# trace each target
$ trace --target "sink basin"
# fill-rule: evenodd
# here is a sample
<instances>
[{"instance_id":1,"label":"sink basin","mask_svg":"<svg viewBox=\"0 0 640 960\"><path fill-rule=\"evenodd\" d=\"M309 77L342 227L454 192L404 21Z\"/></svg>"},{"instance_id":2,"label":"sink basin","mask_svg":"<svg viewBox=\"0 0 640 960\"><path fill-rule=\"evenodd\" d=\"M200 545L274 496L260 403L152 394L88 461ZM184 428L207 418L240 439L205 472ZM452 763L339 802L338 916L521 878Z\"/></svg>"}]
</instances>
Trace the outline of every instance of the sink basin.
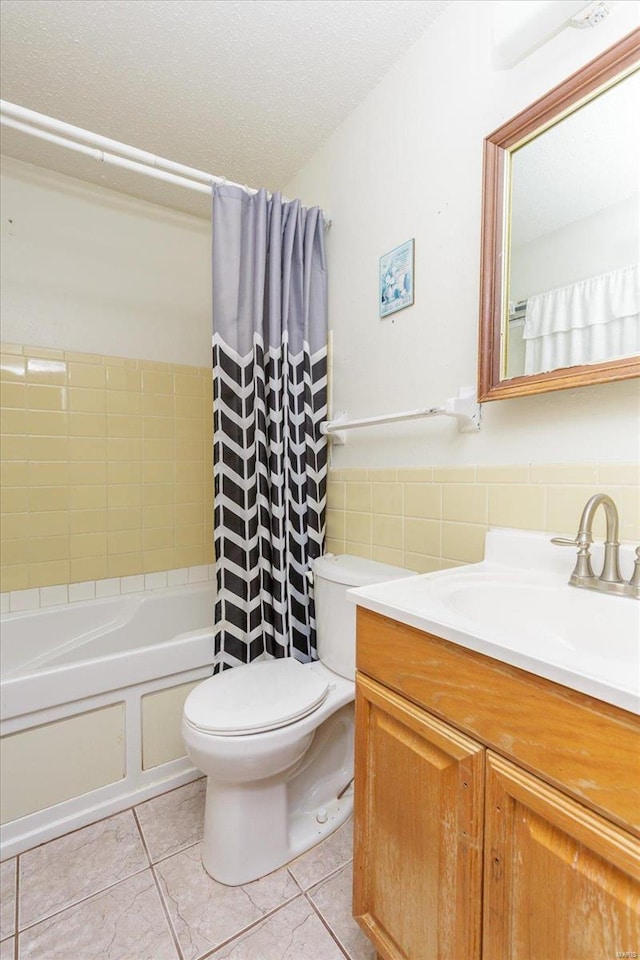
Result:
<instances>
[{"instance_id":1,"label":"sink basin","mask_svg":"<svg viewBox=\"0 0 640 960\"><path fill-rule=\"evenodd\" d=\"M482 563L366 587L351 592L356 603L400 621L627 709L640 714L640 602L568 586L572 558L550 545L548 535L510 531L488 531L486 558Z\"/></svg>"},{"instance_id":2,"label":"sink basin","mask_svg":"<svg viewBox=\"0 0 640 960\"><path fill-rule=\"evenodd\" d=\"M482 571L456 572L422 583L423 599L452 619L462 620L479 627L496 642L536 655L562 656L563 649L568 657L577 652L607 660L619 658L626 663L638 662L633 645L629 642L633 629L638 630L638 615L640 611L634 602L620 598L613 599L594 592L581 591L540 576L526 579L520 574L499 569L491 570L488 563Z\"/></svg>"}]
</instances>

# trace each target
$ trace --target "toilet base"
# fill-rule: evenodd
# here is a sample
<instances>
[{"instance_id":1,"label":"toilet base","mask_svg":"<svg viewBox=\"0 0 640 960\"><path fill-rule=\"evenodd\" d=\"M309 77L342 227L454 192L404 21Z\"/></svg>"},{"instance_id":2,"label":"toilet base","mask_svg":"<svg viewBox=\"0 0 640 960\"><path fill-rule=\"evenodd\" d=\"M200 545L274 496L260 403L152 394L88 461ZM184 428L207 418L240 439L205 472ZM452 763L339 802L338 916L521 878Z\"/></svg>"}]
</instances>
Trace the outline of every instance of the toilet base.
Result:
<instances>
[{"instance_id":1,"label":"toilet base","mask_svg":"<svg viewBox=\"0 0 640 960\"><path fill-rule=\"evenodd\" d=\"M241 885L271 871L274 860L278 860L288 843L286 822L277 817L275 823L265 814L265 810L280 809L286 801L286 787L281 778L273 778L254 784L250 790L244 785L220 783L209 777L207 783L202 859L206 871L213 879L230 886ZM239 851L250 851L250 859Z\"/></svg>"},{"instance_id":2,"label":"toilet base","mask_svg":"<svg viewBox=\"0 0 640 960\"><path fill-rule=\"evenodd\" d=\"M300 814L292 821L290 832L290 860L299 856L332 834L346 821L353 811L353 793L351 787L345 795L326 804L314 813ZM317 815L321 812L326 815L327 819L320 822Z\"/></svg>"},{"instance_id":3,"label":"toilet base","mask_svg":"<svg viewBox=\"0 0 640 960\"><path fill-rule=\"evenodd\" d=\"M213 879L230 886L246 884L276 870L325 839L347 819L353 810L353 786L349 785L353 775L353 703L338 710L319 727L309 748L292 770L257 782L226 783L208 776L202 856L203 866Z\"/></svg>"},{"instance_id":4,"label":"toilet base","mask_svg":"<svg viewBox=\"0 0 640 960\"><path fill-rule=\"evenodd\" d=\"M299 813L292 820L287 831L282 831L264 817L263 803L266 798L273 800L272 787L277 793L282 785L267 786L256 797L257 807L248 818L247 803L238 804L239 796L233 796L230 790L223 799L216 783L214 788L216 805L224 803L227 808L244 809L244 817L232 824L228 820L226 831L217 830L218 819L213 825L206 820L202 851L202 862L208 874L217 881L229 886L238 886L254 881L285 865L329 836L345 822L353 811L353 795L351 790L341 798L325 803L314 812ZM238 831L242 835L242 847L252 851L249 859L238 857ZM211 800L207 789L207 807Z\"/></svg>"}]
</instances>

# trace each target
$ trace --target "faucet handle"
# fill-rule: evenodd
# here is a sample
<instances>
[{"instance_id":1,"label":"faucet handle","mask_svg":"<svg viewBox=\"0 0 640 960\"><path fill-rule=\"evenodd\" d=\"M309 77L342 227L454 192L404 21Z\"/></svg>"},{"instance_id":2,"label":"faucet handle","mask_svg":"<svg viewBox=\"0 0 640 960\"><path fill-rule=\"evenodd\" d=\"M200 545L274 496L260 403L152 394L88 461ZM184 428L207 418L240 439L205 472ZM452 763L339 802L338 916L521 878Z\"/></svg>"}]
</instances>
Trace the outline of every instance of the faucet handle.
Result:
<instances>
[{"instance_id":1,"label":"faucet handle","mask_svg":"<svg viewBox=\"0 0 640 960\"><path fill-rule=\"evenodd\" d=\"M640 546L636 547L635 555L634 570L631 578L629 582L629 586L636 588L640 593Z\"/></svg>"},{"instance_id":2,"label":"faucet handle","mask_svg":"<svg viewBox=\"0 0 640 960\"><path fill-rule=\"evenodd\" d=\"M571 539L569 538L557 537L551 538L551 543L555 545L577 547L578 550L575 567L571 575L569 582L577 585L582 585L585 581L593 579L594 575L591 563L590 547L592 540L590 534L580 530L575 538Z\"/></svg>"}]
</instances>

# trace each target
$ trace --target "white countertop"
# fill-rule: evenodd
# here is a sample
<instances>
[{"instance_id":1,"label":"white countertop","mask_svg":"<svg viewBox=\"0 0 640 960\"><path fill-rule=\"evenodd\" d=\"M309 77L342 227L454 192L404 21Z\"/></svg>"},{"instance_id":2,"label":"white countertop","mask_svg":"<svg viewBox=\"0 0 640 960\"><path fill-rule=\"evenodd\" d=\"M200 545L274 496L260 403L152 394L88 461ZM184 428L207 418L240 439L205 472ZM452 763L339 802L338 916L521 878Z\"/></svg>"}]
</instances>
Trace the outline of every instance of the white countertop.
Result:
<instances>
[{"instance_id":1,"label":"white countertop","mask_svg":"<svg viewBox=\"0 0 640 960\"><path fill-rule=\"evenodd\" d=\"M640 715L640 602L631 598L617 597L569 586L567 582L574 564L575 551L550 545L551 534L498 529L488 531L484 562L430 574L413 576L350 590L349 596L357 605L423 631ZM633 570L633 547L625 544L621 551L621 571L627 579ZM601 570L600 547L593 545L594 571Z\"/></svg>"}]
</instances>

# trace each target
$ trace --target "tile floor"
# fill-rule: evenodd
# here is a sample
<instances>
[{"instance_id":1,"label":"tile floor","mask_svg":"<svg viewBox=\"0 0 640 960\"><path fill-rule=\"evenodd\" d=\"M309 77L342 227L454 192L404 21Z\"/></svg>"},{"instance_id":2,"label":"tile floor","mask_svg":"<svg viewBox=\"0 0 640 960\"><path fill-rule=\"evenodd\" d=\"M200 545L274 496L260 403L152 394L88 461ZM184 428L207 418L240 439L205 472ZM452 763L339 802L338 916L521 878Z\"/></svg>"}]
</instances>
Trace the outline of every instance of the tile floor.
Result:
<instances>
[{"instance_id":1,"label":"tile floor","mask_svg":"<svg viewBox=\"0 0 640 960\"><path fill-rule=\"evenodd\" d=\"M205 780L199 780L29 851L1 864L0 960L201 960L205 958L245 960L373 960L376 952L351 918L352 826L350 821L315 848L268 876L242 887L228 888L210 879L200 862Z\"/></svg>"}]
</instances>

